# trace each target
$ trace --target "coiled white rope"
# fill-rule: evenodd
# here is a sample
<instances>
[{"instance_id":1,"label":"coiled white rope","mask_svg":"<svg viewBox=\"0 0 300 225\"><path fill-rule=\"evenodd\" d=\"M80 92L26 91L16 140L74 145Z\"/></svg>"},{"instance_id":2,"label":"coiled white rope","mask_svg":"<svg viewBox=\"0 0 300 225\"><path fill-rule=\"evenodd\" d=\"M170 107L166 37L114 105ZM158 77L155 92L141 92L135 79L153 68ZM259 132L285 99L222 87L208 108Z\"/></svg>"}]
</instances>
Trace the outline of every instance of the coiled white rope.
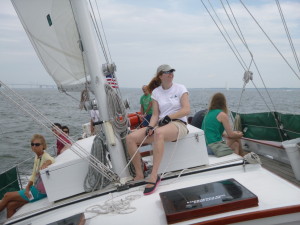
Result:
<instances>
[{"instance_id":1,"label":"coiled white rope","mask_svg":"<svg viewBox=\"0 0 300 225\"><path fill-rule=\"evenodd\" d=\"M140 194L135 194L129 195L130 191L126 193L115 197L114 198L113 193L110 193L111 198L100 205L94 205L87 208L85 210L86 213L92 213L97 215L90 217L85 218L88 220L93 218L99 215L106 214L129 214L135 212L137 209L131 205L132 202L142 197L142 195ZM140 187L139 189L131 191L132 192L142 191ZM125 198L119 198L124 195L127 195Z\"/></svg>"},{"instance_id":2,"label":"coiled white rope","mask_svg":"<svg viewBox=\"0 0 300 225\"><path fill-rule=\"evenodd\" d=\"M251 164L262 164L262 163L259 156L255 153L253 152L251 152L247 154L242 158L246 159L244 160Z\"/></svg>"},{"instance_id":3,"label":"coiled white rope","mask_svg":"<svg viewBox=\"0 0 300 225\"><path fill-rule=\"evenodd\" d=\"M105 86L105 90L107 95L107 104L109 116L112 122L112 125L114 129L115 134L121 138L121 140L125 138L128 131L129 122L127 116L126 110L123 102L118 93L113 88L106 84Z\"/></svg>"},{"instance_id":4,"label":"coiled white rope","mask_svg":"<svg viewBox=\"0 0 300 225\"><path fill-rule=\"evenodd\" d=\"M91 192L96 190L100 190L110 184L110 182L107 178L97 171L94 167L90 166L87 174L84 181L84 190L87 192ZM91 154L104 164L104 165L109 166L109 162L107 158L108 149L106 144L105 143L105 136L103 132L99 132L94 139L91 151Z\"/></svg>"}]
</instances>

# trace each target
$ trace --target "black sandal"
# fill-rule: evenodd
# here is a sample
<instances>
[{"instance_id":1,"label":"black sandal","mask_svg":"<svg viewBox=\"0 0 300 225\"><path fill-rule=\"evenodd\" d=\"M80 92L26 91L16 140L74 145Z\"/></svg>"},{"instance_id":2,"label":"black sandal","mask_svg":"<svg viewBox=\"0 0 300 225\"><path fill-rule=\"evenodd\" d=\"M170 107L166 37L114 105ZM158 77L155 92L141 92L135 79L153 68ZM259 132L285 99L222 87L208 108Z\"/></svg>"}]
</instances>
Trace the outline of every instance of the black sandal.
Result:
<instances>
[{"instance_id":1,"label":"black sandal","mask_svg":"<svg viewBox=\"0 0 300 225\"><path fill-rule=\"evenodd\" d=\"M157 179L155 183L153 182L145 182L148 184L153 184L154 186L149 188L145 188L144 193L143 191L144 195L149 195L153 193L156 189L158 186L158 185L160 182L161 181L160 176L157 176Z\"/></svg>"}]
</instances>

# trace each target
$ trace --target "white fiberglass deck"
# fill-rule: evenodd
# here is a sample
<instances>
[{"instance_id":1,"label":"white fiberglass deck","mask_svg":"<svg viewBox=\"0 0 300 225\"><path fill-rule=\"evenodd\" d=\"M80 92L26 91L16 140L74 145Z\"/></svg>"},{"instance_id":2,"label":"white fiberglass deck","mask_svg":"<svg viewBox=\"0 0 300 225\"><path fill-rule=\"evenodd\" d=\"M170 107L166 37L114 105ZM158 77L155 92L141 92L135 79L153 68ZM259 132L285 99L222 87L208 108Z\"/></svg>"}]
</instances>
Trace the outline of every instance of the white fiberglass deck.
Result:
<instances>
[{"instance_id":1,"label":"white fiberglass deck","mask_svg":"<svg viewBox=\"0 0 300 225\"><path fill-rule=\"evenodd\" d=\"M280 178L257 165L248 165L244 173L242 166L227 168L221 171L217 170L188 176L180 178L173 183L171 180L163 181L156 192L149 196L143 196L139 199L132 202L132 206L136 207L137 209L133 214L104 216L100 215L91 220L92 224L100 224L100 222L106 224L113 224L117 221L123 221L123 224L132 224L132 220L136 224L167 224L163 208L160 200L159 193L171 190L208 183L229 178L234 178L252 192L258 196L259 202L259 206L241 210L224 213L191 220L189 221L178 223L176 224L189 224L217 219L218 218L264 210L268 210L274 208L287 207L293 205L300 205L300 189L291 184L282 181ZM142 195L142 191L138 191L132 194L138 193ZM298 213L298 218L300 218L300 213Z\"/></svg>"},{"instance_id":2,"label":"white fiberglass deck","mask_svg":"<svg viewBox=\"0 0 300 225\"><path fill-rule=\"evenodd\" d=\"M112 198L116 201L134 195L138 195L141 197L131 202L131 206L136 208L135 212L127 214L112 214L98 215L90 213L85 214L87 224L141 224L145 225L162 224L167 224L167 222L162 205L160 200L159 193L163 192L212 182L226 179L233 178L259 197L259 206L246 209L229 212L190 220L185 222L177 223L178 224L187 224L198 223L213 224L208 221L219 219L217 218L231 217L235 215L246 214L254 214L259 211L261 211L298 205L298 213L264 220L262 224L280 224L280 219L285 219L284 222L292 222L296 220L295 218L300 218L300 189L266 170L259 165L247 165L245 172L242 165L212 170L200 173L162 181L155 193L149 196L142 196L143 186L137 187L126 191L109 194L73 204L36 216L34 220L32 219L24 220L19 224L26 224L30 221L32 225L37 224L45 224L60 220L85 211L89 207L95 205L102 205L108 200ZM31 212L54 206L55 207L65 203L64 201L56 203L50 203L45 199L33 204L27 204L16 214L15 219L22 213ZM215 164L226 159L225 157L221 158L210 157L210 164ZM257 221L252 220L240 224L257 224ZM231 154L227 159L232 158L239 158Z\"/></svg>"}]
</instances>

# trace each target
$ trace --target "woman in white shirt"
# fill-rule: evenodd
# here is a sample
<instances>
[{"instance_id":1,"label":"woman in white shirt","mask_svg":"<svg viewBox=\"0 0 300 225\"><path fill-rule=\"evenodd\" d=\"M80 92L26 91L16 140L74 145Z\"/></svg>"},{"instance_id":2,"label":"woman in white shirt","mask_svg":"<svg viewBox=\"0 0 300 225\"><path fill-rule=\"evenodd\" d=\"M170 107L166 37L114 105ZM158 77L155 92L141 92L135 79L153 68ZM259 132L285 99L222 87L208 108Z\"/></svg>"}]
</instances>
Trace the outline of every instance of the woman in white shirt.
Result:
<instances>
[{"instance_id":1,"label":"woman in white shirt","mask_svg":"<svg viewBox=\"0 0 300 225\"><path fill-rule=\"evenodd\" d=\"M149 89L152 94L152 99L153 113L149 125L133 132L126 137L128 151L131 157L136 153L138 144L139 146L144 139L146 135L147 137L144 143L153 143L154 148L153 151L153 168L144 191L144 195L148 195L154 192L160 181L160 177L158 173L159 166L164 152L164 142L174 141L188 134L188 130L186 126L187 122L187 116L190 112L190 108L188 91L184 85L173 83L174 73L175 69L168 65L164 64L158 67L156 75L151 81L148 86ZM141 162L141 156L138 152L133 159L132 162L134 166L136 173L135 181L144 179Z\"/></svg>"}]
</instances>

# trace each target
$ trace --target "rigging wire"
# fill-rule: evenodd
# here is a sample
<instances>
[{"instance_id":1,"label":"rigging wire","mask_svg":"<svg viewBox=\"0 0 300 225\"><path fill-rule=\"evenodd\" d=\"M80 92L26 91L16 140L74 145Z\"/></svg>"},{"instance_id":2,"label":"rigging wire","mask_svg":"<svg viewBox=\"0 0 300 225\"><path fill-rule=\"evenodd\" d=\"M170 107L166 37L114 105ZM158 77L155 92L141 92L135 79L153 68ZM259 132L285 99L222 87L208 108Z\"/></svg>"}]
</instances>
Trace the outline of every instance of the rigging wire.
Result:
<instances>
[{"instance_id":1,"label":"rigging wire","mask_svg":"<svg viewBox=\"0 0 300 225\"><path fill-rule=\"evenodd\" d=\"M250 50L248 46L245 38L243 35L243 33L238 23L231 7L230 6L229 2L226 0L227 3L232 15L235 20L237 26L240 32L241 36L240 36L238 31L237 31L228 14L221 0L220 0L222 4L226 14L234 29L237 34L241 40L244 44L249 53L252 57L253 63L258 73L263 84L265 90L269 98L274 109L274 111L277 111L274 103L266 86L259 69ZM251 78L251 81L257 91L267 107L272 114L275 120L279 134L279 135L282 141L283 139L280 130L280 126L277 118L276 117L274 112L272 112L272 111L268 105L268 104L263 96ZM241 101L241 97L237 112L238 113L239 108ZM244 85L243 89L244 90L245 86L245 82ZM243 93L244 91L243 90L242 92Z\"/></svg>"},{"instance_id":2,"label":"rigging wire","mask_svg":"<svg viewBox=\"0 0 300 225\"><path fill-rule=\"evenodd\" d=\"M238 55L244 65L244 67L243 67L246 72L247 68L247 67L245 62L239 52L236 46L232 40L232 39L227 31L218 15L215 10L213 6L210 2L211 1L208 1L216 17L221 25L229 40L230 40L231 44L235 50L235 51ZM221 2L225 11L227 15L228 17L228 15L225 8L224 7L223 2L222 4L222 0ZM251 66L251 62L250 64L248 68Z\"/></svg>"},{"instance_id":3,"label":"rigging wire","mask_svg":"<svg viewBox=\"0 0 300 225\"><path fill-rule=\"evenodd\" d=\"M109 60L107 55L105 46L103 42L99 27L94 11L91 1L89 0L90 7L92 12L91 14L91 18L97 35L99 43L101 47L105 58L107 63L109 63Z\"/></svg>"},{"instance_id":4,"label":"rigging wire","mask_svg":"<svg viewBox=\"0 0 300 225\"><path fill-rule=\"evenodd\" d=\"M247 43L241 30L239 25L238 24L237 20L230 5L228 1L226 0L228 6L230 10L232 16L239 31L239 32L236 31L241 40L244 44L250 53L252 56L252 54L249 48L248 47ZM230 21L231 23L235 30L235 26L232 23L230 19ZM223 6L224 7L223 3L222 2L221 0L221 2ZM240 31L240 36L239 34Z\"/></svg>"},{"instance_id":5,"label":"rigging wire","mask_svg":"<svg viewBox=\"0 0 300 225\"><path fill-rule=\"evenodd\" d=\"M100 27L95 14L93 5L91 1L92 0L89 0L90 7L92 11L91 16L94 27L95 30L98 38L98 40L102 48L103 53L106 60L107 64L110 64L109 62L108 55L110 59L111 64L113 62L112 60L112 56L111 55L110 50L106 36L106 35L99 9L97 1L95 0L95 4L97 9L97 15L99 18L103 34L104 38L102 38L101 32L100 31ZM110 71L113 79L115 79L115 82L118 83L117 78L115 74L115 71ZM121 97L121 93L119 87L115 88L116 91ZM104 45L103 39L106 41ZM105 46L106 43L106 48ZM107 48L107 53L106 51Z\"/></svg>"},{"instance_id":6,"label":"rigging wire","mask_svg":"<svg viewBox=\"0 0 300 225\"><path fill-rule=\"evenodd\" d=\"M235 25L233 24L231 19L222 1L223 0L220 0L221 3L226 14L228 19L235 31L241 41L244 45L248 51L251 58L251 60L249 64L249 66L248 66L246 71L249 71L253 61L254 61L253 55L248 46L243 35L241 36L243 37L240 36L238 31L236 29ZM232 10L227 0L227 3L231 11L233 17L235 18ZM239 27L236 18L235 20L238 27ZM241 33L242 34L241 30L239 29ZM243 62L245 61L242 58ZM238 49L237 52L239 52ZM245 65L246 67L246 62Z\"/></svg>"},{"instance_id":7,"label":"rigging wire","mask_svg":"<svg viewBox=\"0 0 300 225\"><path fill-rule=\"evenodd\" d=\"M106 48L103 42L103 38L101 36L100 27L97 21L93 8L91 1L92 0L89 0L91 8L93 12L94 20L95 21L94 24L95 29L98 35L98 41L102 43L104 51L105 51L106 59L107 63L109 63L109 61L107 55L108 55L110 59L111 64L113 62L110 50L106 36L106 33L103 24L100 12L98 5L97 0L94 0L97 10L97 15L99 18L102 30L102 31L104 38L106 46ZM117 78L115 74L115 71L113 71L112 75L116 82L117 83L118 83ZM121 96L121 93L119 88L115 88L119 95ZM106 50L107 48L108 54L106 53Z\"/></svg>"},{"instance_id":8,"label":"rigging wire","mask_svg":"<svg viewBox=\"0 0 300 225\"><path fill-rule=\"evenodd\" d=\"M91 15L94 26L99 42L101 46L107 63L109 63L109 59L110 57L110 62L112 62L112 59L108 43L106 36L105 30L103 25L101 16L97 1L95 0L95 4L97 9L97 15L99 18L103 34L104 38L103 39L100 30L100 27L97 21L97 20L91 0L89 0L90 7L92 12ZM103 40L104 39L105 41L105 45Z\"/></svg>"},{"instance_id":9,"label":"rigging wire","mask_svg":"<svg viewBox=\"0 0 300 225\"><path fill-rule=\"evenodd\" d=\"M240 0L241 3L252 18L259 27L261 30L265 35L270 42L280 55L290 68L298 79L300 80L300 77L292 67L280 51L276 46L274 43L257 21L252 14L248 9L245 4L244 4L242 0Z\"/></svg>"},{"instance_id":10,"label":"rigging wire","mask_svg":"<svg viewBox=\"0 0 300 225\"><path fill-rule=\"evenodd\" d=\"M118 87L113 90L109 85L105 84L105 88L107 96L107 103L111 105L108 106L110 118L112 121L113 128L116 138L122 141L124 151L126 156L126 145L124 139L127 133L128 124L128 120L126 114L126 110L122 101L120 97L121 93ZM96 3L98 15L101 23L105 42L106 44L106 48L100 31L100 27L97 21L93 4L92 4L91 0L89 0L89 4L91 12L90 13L93 26L103 53L107 65L113 68L111 71L109 70L113 80L114 79L116 83L117 81L115 74L115 68L114 64L110 64L108 56L109 55L111 62L112 60L111 55L109 49L108 43L106 37L99 9L97 3ZM106 50L107 47L107 52Z\"/></svg>"},{"instance_id":11,"label":"rigging wire","mask_svg":"<svg viewBox=\"0 0 300 225\"><path fill-rule=\"evenodd\" d=\"M112 59L109 47L106 36L105 30L103 25L102 20L100 13L100 11L98 5L97 0L95 0L96 5L98 14L100 21L103 33L107 48L108 52L111 62L113 62Z\"/></svg>"},{"instance_id":12,"label":"rigging wire","mask_svg":"<svg viewBox=\"0 0 300 225\"><path fill-rule=\"evenodd\" d=\"M222 2L222 4L226 14L232 25L237 34L248 50L251 57L251 61L248 68L247 68L246 64L242 58L240 59L237 55L233 48L223 33L216 21L213 17L209 10L206 6L203 0L201 0L202 3L205 8L209 14L211 18L219 30L225 40L229 46L239 62L243 68L246 73L250 68L251 64L251 63L254 59L253 60L253 55L249 49L246 43L245 38L241 38L241 37L238 33L227 12ZM244 92L246 83L244 83L242 90L242 91L239 102L238 108L237 112L239 109L239 107L241 103L242 96ZM212 5L210 3L210 5L212 9L215 13L217 17L218 18L219 18L216 13ZM222 25L224 30L227 32L224 26ZM220 23L222 24L221 21ZM243 64L244 62L244 66ZM220 19L219 20L220 22ZM237 24L237 21L236 22ZM238 50L237 51L238 53Z\"/></svg>"},{"instance_id":13,"label":"rigging wire","mask_svg":"<svg viewBox=\"0 0 300 225\"><path fill-rule=\"evenodd\" d=\"M232 9L228 1L226 1L236 25L233 24L232 20L229 15L222 1L220 0L226 15L232 26L237 35L248 51L251 57L251 61L248 68L243 67L245 71L244 78L244 82L238 105L237 112L238 113L239 112L239 108L241 104L242 96L245 90L245 87L249 80L245 81L245 76L247 73L251 73L251 80L256 89L266 105L270 112L271 112L271 110L264 98L252 80L252 74L249 70L253 61L253 65L254 64L257 71L260 77L266 91L268 95L272 105L276 112L276 108L268 91L265 84L257 65L255 62L253 55L250 50L247 44L245 37L244 37L236 18L235 17ZM242 59L239 59L228 41L218 25L217 24L215 20L202 0L201 1L204 6L213 20L216 25L224 38L242 66L241 61L245 63L236 47L235 48L241 58ZM233 42L232 41L228 33L220 20L211 3L208 1L211 7L219 21L226 33L231 42ZM274 113L272 113L275 119L281 139L282 139L280 131L279 132L280 128L279 123L276 118ZM238 27L238 31L236 27L236 26Z\"/></svg>"},{"instance_id":14,"label":"rigging wire","mask_svg":"<svg viewBox=\"0 0 300 225\"><path fill-rule=\"evenodd\" d=\"M280 4L278 0L275 0L281 17L283 25L285 29L287 36L288 39L290 43L291 48L293 52L296 63L298 67L299 73L300 71L300 65L296 51L294 47L292 39L287 26L282 10Z\"/></svg>"},{"instance_id":15,"label":"rigging wire","mask_svg":"<svg viewBox=\"0 0 300 225\"><path fill-rule=\"evenodd\" d=\"M211 13L203 1L204 0L201 0L202 3L208 13L215 24L219 30L225 40L229 46L236 57L238 61L244 70L246 70L246 69L241 61L234 50L233 49L229 42L223 33L221 29L214 18L213 17Z\"/></svg>"},{"instance_id":16,"label":"rigging wire","mask_svg":"<svg viewBox=\"0 0 300 225\"><path fill-rule=\"evenodd\" d=\"M231 7L228 1L226 0L227 3L230 10L231 14L234 19L239 32L237 30L235 26L232 22L228 14L226 9L221 0L220 0L222 4L226 14L236 33L240 39L244 44L244 45L248 51L251 56L251 60L253 60L253 63L256 69L263 84L265 90L269 98L274 109L274 111L277 111L276 108L275 104L274 104L271 96L267 88L263 78L258 67L256 63L253 55L249 48L245 38L237 20ZM271 111L263 96L261 95L260 95L265 103L268 109ZM257 87L256 90L258 91ZM250 69L250 68L251 67L247 68ZM244 87L245 89L245 84ZM241 98L240 101L241 103ZM239 110L239 105L238 108ZM238 109L237 112L238 114Z\"/></svg>"},{"instance_id":17,"label":"rigging wire","mask_svg":"<svg viewBox=\"0 0 300 225\"><path fill-rule=\"evenodd\" d=\"M15 92L2 82L0 80L0 83L3 88L4 89L0 88L0 93L3 95L13 103L21 110L31 117L35 121L47 130L52 132L52 128L54 124L45 116L21 96ZM112 181L116 181L119 180L118 175L116 174L99 161L98 159L91 155L82 147L78 144L70 137L66 137L66 136L62 131L61 135L69 139L72 143L71 150L81 158L87 160L90 165L94 167L97 171L101 173L107 178ZM62 138L57 135L53 133L56 137L58 139L65 144L68 144Z\"/></svg>"}]
</instances>

